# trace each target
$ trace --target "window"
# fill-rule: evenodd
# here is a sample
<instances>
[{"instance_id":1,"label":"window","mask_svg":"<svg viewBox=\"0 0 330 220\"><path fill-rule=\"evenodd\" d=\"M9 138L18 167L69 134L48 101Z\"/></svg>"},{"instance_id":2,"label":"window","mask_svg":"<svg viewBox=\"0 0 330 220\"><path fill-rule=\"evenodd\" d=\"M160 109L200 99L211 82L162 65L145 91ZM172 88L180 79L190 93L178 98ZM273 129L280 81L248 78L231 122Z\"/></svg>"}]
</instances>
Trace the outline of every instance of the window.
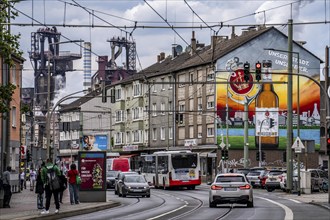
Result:
<instances>
[{"instance_id":1,"label":"window","mask_svg":"<svg viewBox=\"0 0 330 220\"><path fill-rule=\"evenodd\" d=\"M133 86L133 97L140 96L142 95L142 84L140 83L134 83Z\"/></svg>"},{"instance_id":2,"label":"window","mask_svg":"<svg viewBox=\"0 0 330 220\"><path fill-rule=\"evenodd\" d=\"M122 122L124 118L124 111L122 110L118 111L116 111L116 122Z\"/></svg>"},{"instance_id":3,"label":"window","mask_svg":"<svg viewBox=\"0 0 330 220\"><path fill-rule=\"evenodd\" d=\"M179 104L179 111L181 112L185 111L185 106L184 101L180 101Z\"/></svg>"},{"instance_id":4,"label":"window","mask_svg":"<svg viewBox=\"0 0 330 220\"><path fill-rule=\"evenodd\" d=\"M214 96L208 96L207 99L207 107L208 109L213 108L214 108Z\"/></svg>"},{"instance_id":5,"label":"window","mask_svg":"<svg viewBox=\"0 0 330 220\"><path fill-rule=\"evenodd\" d=\"M156 93L157 92L156 83L155 85L156 81L157 80L153 80L153 92Z\"/></svg>"},{"instance_id":6,"label":"window","mask_svg":"<svg viewBox=\"0 0 330 220\"><path fill-rule=\"evenodd\" d=\"M179 87L184 87L185 77L185 76L186 75L182 74L178 76L178 83Z\"/></svg>"},{"instance_id":7,"label":"window","mask_svg":"<svg viewBox=\"0 0 330 220\"><path fill-rule=\"evenodd\" d=\"M121 132L117 132L115 135L115 144L122 144L123 142L123 133Z\"/></svg>"},{"instance_id":8,"label":"window","mask_svg":"<svg viewBox=\"0 0 330 220\"><path fill-rule=\"evenodd\" d=\"M157 140L157 128L153 128L152 133L152 138L153 140Z\"/></svg>"},{"instance_id":9,"label":"window","mask_svg":"<svg viewBox=\"0 0 330 220\"><path fill-rule=\"evenodd\" d=\"M194 99L192 98L190 99L189 100L189 110L194 110L195 109L194 106Z\"/></svg>"},{"instance_id":10,"label":"window","mask_svg":"<svg viewBox=\"0 0 330 220\"><path fill-rule=\"evenodd\" d=\"M168 110L169 110L168 114L173 114L172 105L172 101L168 101Z\"/></svg>"},{"instance_id":11,"label":"window","mask_svg":"<svg viewBox=\"0 0 330 220\"><path fill-rule=\"evenodd\" d=\"M201 110L199 111L203 110L202 99L202 97L200 97L197 99L198 105L198 110Z\"/></svg>"},{"instance_id":12,"label":"window","mask_svg":"<svg viewBox=\"0 0 330 220\"><path fill-rule=\"evenodd\" d=\"M161 103L161 114L164 115L165 115L165 103Z\"/></svg>"},{"instance_id":13,"label":"window","mask_svg":"<svg viewBox=\"0 0 330 220\"><path fill-rule=\"evenodd\" d=\"M161 90L165 90L165 82L164 84L165 80L164 78L161 78L161 84L162 82L161 86Z\"/></svg>"},{"instance_id":14,"label":"window","mask_svg":"<svg viewBox=\"0 0 330 220\"><path fill-rule=\"evenodd\" d=\"M134 120L142 119L143 114L143 110L142 107L137 107L132 109L133 113L133 120Z\"/></svg>"},{"instance_id":15,"label":"window","mask_svg":"<svg viewBox=\"0 0 330 220\"><path fill-rule=\"evenodd\" d=\"M173 128L171 127L168 128L169 135L169 139L173 139Z\"/></svg>"},{"instance_id":16,"label":"window","mask_svg":"<svg viewBox=\"0 0 330 220\"><path fill-rule=\"evenodd\" d=\"M130 133L128 130L126 133L126 144L130 144L131 142Z\"/></svg>"},{"instance_id":17,"label":"window","mask_svg":"<svg viewBox=\"0 0 330 220\"><path fill-rule=\"evenodd\" d=\"M208 125L207 128L207 137L214 137L214 127L213 126L215 125Z\"/></svg>"},{"instance_id":18,"label":"window","mask_svg":"<svg viewBox=\"0 0 330 220\"><path fill-rule=\"evenodd\" d=\"M160 136L161 140L165 140L165 127L161 127L160 134L161 138Z\"/></svg>"},{"instance_id":19,"label":"window","mask_svg":"<svg viewBox=\"0 0 330 220\"><path fill-rule=\"evenodd\" d=\"M202 138L202 125L198 125L197 130L198 128L198 132L197 136L198 138Z\"/></svg>"},{"instance_id":20,"label":"window","mask_svg":"<svg viewBox=\"0 0 330 220\"><path fill-rule=\"evenodd\" d=\"M214 80L215 76L213 71L211 71L211 72L207 74L207 81L211 81Z\"/></svg>"},{"instance_id":21,"label":"window","mask_svg":"<svg viewBox=\"0 0 330 220\"><path fill-rule=\"evenodd\" d=\"M11 110L12 114L12 127L16 127L16 108L14 105Z\"/></svg>"},{"instance_id":22,"label":"window","mask_svg":"<svg viewBox=\"0 0 330 220\"><path fill-rule=\"evenodd\" d=\"M152 111L152 116L157 116L157 107L155 102L152 107L153 108Z\"/></svg>"},{"instance_id":23,"label":"window","mask_svg":"<svg viewBox=\"0 0 330 220\"><path fill-rule=\"evenodd\" d=\"M144 132L144 138L145 142L148 142L149 138L149 131L147 128Z\"/></svg>"},{"instance_id":24,"label":"window","mask_svg":"<svg viewBox=\"0 0 330 220\"><path fill-rule=\"evenodd\" d=\"M194 80L193 76L194 76L192 71L189 75L189 81L191 86L194 82Z\"/></svg>"},{"instance_id":25,"label":"window","mask_svg":"<svg viewBox=\"0 0 330 220\"><path fill-rule=\"evenodd\" d=\"M115 99L117 100L121 100L122 98L122 94L121 93L122 89L120 88L116 89L115 90Z\"/></svg>"},{"instance_id":26,"label":"window","mask_svg":"<svg viewBox=\"0 0 330 220\"><path fill-rule=\"evenodd\" d=\"M13 85L17 85L16 74L16 66L15 63L12 67L12 83Z\"/></svg>"},{"instance_id":27,"label":"window","mask_svg":"<svg viewBox=\"0 0 330 220\"><path fill-rule=\"evenodd\" d=\"M189 138L194 138L194 126L189 126Z\"/></svg>"},{"instance_id":28,"label":"window","mask_svg":"<svg viewBox=\"0 0 330 220\"><path fill-rule=\"evenodd\" d=\"M168 86L169 84L168 89L172 89L173 88L172 81L173 80L172 76L168 76L168 82L169 82Z\"/></svg>"},{"instance_id":29,"label":"window","mask_svg":"<svg viewBox=\"0 0 330 220\"><path fill-rule=\"evenodd\" d=\"M142 140L142 131L140 130L135 130L137 131L133 131L133 143L140 143Z\"/></svg>"}]
</instances>

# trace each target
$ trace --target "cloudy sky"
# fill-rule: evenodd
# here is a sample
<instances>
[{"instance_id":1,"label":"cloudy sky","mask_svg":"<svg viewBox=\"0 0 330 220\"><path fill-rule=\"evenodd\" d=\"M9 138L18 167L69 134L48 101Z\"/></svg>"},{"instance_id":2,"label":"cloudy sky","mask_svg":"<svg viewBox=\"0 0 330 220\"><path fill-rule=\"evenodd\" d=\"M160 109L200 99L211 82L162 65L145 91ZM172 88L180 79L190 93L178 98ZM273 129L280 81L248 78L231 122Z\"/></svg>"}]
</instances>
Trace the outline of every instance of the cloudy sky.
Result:
<instances>
[{"instance_id":1,"label":"cloudy sky","mask_svg":"<svg viewBox=\"0 0 330 220\"><path fill-rule=\"evenodd\" d=\"M232 25L239 25L236 29L236 34L241 34L241 29L254 25L264 24L275 27L287 34L287 28L286 24L291 17L295 23L293 40L306 41L305 48L323 60L325 59L325 47L330 45L330 0L285 1L239 0L157 0L151 1L133 0L26 0L14 5L19 12L19 17L12 21L11 31L16 34L21 33L20 45L26 60L23 73L23 87L33 87L34 82L32 68L28 53L31 49L31 32L35 32L40 28L39 24L45 24L50 27L55 24L60 26L56 28L62 33L61 41L74 40L82 40L92 43L93 62L97 56L106 55L110 57L110 44L106 41L115 36L129 37L136 42L137 52L137 70L145 68L156 62L158 53L163 52L167 55L171 54L171 44L179 44L185 49L190 41L192 31L195 31L196 39L201 43L210 44L211 35L230 35ZM74 63L76 71L67 73L67 85L65 93L71 93L83 89L83 59ZM81 52L79 46L72 44L61 44L61 51ZM125 56L116 58L117 64L124 62ZM92 74L96 72L96 63L92 62ZM174 29L169 28L170 24Z\"/></svg>"}]
</instances>

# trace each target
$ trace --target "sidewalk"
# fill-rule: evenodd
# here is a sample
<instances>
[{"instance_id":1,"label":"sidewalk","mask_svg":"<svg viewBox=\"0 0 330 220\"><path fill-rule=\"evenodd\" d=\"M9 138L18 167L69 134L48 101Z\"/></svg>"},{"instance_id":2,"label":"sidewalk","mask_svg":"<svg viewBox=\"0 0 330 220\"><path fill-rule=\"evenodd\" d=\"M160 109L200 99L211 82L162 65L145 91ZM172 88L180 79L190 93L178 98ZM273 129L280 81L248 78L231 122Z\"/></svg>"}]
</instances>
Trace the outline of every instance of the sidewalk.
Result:
<instances>
[{"instance_id":1,"label":"sidewalk","mask_svg":"<svg viewBox=\"0 0 330 220\"><path fill-rule=\"evenodd\" d=\"M11 208L0 208L0 220L8 220L17 219L21 220L30 219L58 219L83 214L89 213L114 207L121 205L119 203L108 200L107 202L81 203L77 205L71 205L69 199L69 194L68 189L64 191L63 198L63 204L60 204L60 211L58 214L54 214L55 208L53 197L52 198L50 208L50 214L46 215L42 215L39 213L43 210L37 210L37 195L34 191L30 191L29 183L27 181L27 187L22 192L18 193L13 193L10 204ZM45 203L45 197L44 200Z\"/></svg>"}]
</instances>

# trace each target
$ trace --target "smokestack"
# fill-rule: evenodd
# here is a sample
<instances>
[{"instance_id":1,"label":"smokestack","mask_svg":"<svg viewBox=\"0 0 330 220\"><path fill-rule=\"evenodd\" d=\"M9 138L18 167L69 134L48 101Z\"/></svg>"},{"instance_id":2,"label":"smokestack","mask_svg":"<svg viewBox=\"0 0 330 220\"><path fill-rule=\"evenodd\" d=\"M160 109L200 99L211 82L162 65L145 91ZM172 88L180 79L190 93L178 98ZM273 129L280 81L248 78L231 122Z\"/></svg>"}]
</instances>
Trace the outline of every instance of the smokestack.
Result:
<instances>
[{"instance_id":1,"label":"smokestack","mask_svg":"<svg viewBox=\"0 0 330 220\"><path fill-rule=\"evenodd\" d=\"M165 58L165 54L166 53L162 52L160 54L160 61L163 61Z\"/></svg>"},{"instance_id":2,"label":"smokestack","mask_svg":"<svg viewBox=\"0 0 330 220\"><path fill-rule=\"evenodd\" d=\"M232 26L232 28L231 39L234 39L236 37L235 32L235 26Z\"/></svg>"},{"instance_id":3,"label":"smokestack","mask_svg":"<svg viewBox=\"0 0 330 220\"><path fill-rule=\"evenodd\" d=\"M87 94L88 87L89 89L91 86L91 43L89 42L84 42L84 51L83 55L84 59L84 78L83 87Z\"/></svg>"},{"instance_id":4,"label":"smokestack","mask_svg":"<svg viewBox=\"0 0 330 220\"><path fill-rule=\"evenodd\" d=\"M191 46L191 55L195 53L196 49L196 42L195 35L195 31L192 31Z\"/></svg>"}]
</instances>

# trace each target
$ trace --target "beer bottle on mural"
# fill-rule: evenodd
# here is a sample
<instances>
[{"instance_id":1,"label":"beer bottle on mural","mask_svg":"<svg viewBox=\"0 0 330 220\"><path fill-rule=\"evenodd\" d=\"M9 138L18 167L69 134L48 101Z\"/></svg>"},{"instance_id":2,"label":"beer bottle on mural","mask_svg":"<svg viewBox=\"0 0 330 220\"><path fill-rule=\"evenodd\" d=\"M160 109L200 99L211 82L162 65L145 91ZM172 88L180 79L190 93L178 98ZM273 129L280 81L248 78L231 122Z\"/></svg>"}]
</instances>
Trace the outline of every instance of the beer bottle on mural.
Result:
<instances>
[{"instance_id":1,"label":"beer bottle on mural","mask_svg":"<svg viewBox=\"0 0 330 220\"><path fill-rule=\"evenodd\" d=\"M271 70L272 64L270 60L262 62L262 87L259 93L256 98L255 103L255 139L256 146L257 148L261 147L261 149L271 149L278 148L279 144L279 137L278 124L279 104L279 100L278 96L274 90L272 81ZM259 140L261 144L259 147Z\"/></svg>"}]
</instances>

